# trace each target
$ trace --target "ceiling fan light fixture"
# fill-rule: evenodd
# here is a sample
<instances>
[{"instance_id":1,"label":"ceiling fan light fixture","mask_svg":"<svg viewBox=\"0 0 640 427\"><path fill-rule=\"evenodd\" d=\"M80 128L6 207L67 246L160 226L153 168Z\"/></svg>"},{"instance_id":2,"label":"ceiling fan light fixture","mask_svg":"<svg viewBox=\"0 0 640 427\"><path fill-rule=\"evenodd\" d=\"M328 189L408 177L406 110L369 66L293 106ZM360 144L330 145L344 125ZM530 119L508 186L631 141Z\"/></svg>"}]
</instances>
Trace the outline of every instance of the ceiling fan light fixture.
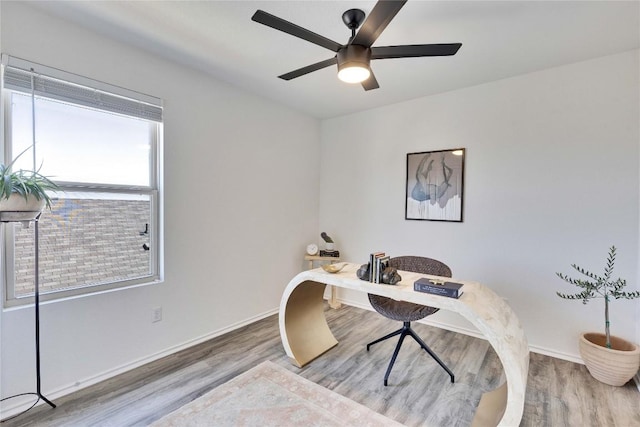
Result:
<instances>
[{"instance_id":1,"label":"ceiling fan light fixture","mask_svg":"<svg viewBox=\"0 0 640 427\"><path fill-rule=\"evenodd\" d=\"M349 45L337 52L338 78L343 81L349 83L360 83L368 79L371 74L369 66L371 54L371 49L357 45Z\"/></svg>"},{"instance_id":2,"label":"ceiling fan light fixture","mask_svg":"<svg viewBox=\"0 0 640 427\"><path fill-rule=\"evenodd\" d=\"M344 82L349 83L360 83L368 79L371 74L369 68L361 65L356 65L352 66L345 67L339 70L338 74L338 78Z\"/></svg>"}]
</instances>

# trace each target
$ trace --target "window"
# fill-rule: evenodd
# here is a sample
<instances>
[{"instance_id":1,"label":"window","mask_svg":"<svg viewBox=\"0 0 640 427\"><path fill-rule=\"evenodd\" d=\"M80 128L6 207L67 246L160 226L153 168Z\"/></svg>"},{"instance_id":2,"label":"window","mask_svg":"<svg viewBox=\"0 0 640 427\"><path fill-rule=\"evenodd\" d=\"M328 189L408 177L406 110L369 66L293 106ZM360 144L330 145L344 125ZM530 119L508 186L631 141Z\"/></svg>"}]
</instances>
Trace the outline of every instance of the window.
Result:
<instances>
[{"instance_id":1,"label":"window","mask_svg":"<svg viewBox=\"0 0 640 427\"><path fill-rule=\"evenodd\" d=\"M18 59L3 56L4 159L17 159L14 168L37 169L57 183L62 191L52 193L52 209L43 213L38 224L39 252L39 285L42 300L51 299L158 281L160 277L160 207L162 107L161 100ZM4 224L3 269L5 306L25 304L32 299L34 284L34 226L26 228L20 223Z\"/></svg>"}]
</instances>

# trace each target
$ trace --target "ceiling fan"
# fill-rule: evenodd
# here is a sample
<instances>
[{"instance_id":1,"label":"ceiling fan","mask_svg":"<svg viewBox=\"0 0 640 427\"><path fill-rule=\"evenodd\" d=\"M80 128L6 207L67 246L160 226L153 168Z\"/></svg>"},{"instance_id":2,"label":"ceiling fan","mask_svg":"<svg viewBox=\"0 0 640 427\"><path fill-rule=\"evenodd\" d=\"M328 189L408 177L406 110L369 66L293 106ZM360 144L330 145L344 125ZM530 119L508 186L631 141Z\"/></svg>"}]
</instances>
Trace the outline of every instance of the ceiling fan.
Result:
<instances>
[{"instance_id":1,"label":"ceiling fan","mask_svg":"<svg viewBox=\"0 0 640 427\"><path fill-rule=\"evenodd\" d=\"M290 80L327 67L336 64L338 68L338 77L342 80L349 83L361 83L365 91L376 89L379 85L370 67L370 60L397 58L437 56L446 56L455 55L462 43L386 46L372 46L377 39L390 22L404 5L407 0L379 0L365 21L365 12L359 9L348 9L342 16L342 20L351 31L351 36L347 44L343 45L290 22L261 10L257 10L251 19L257 22L310 42L330 50L336 53L334 57L293 71L279 76L282 80Z\"/></svg>"}]
</instances>

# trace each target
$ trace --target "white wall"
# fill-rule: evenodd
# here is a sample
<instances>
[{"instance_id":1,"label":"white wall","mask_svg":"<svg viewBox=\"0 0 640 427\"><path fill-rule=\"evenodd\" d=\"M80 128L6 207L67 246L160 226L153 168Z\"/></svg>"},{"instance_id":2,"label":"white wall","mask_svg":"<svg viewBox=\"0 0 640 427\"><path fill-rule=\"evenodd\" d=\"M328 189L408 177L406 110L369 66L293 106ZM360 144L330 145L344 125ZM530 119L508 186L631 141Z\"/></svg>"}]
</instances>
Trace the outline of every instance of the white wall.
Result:
<instances>
[{"instance_id":1,"label":"white wall","mask_svg":"<svg viewBox=\"0 0 640 427\"><path fill-rule=\"evenodd\" d=\"M634 51L561 67L324 121L322 127L320 213L320 227L334 237L343 258L364 264L370 252L380 250L392 255L422 255L439 259L451 266L455 278L479 281L506 298L522 322L531 346L541 351L574 359L577 355L577 336L583 330L604 331L602 299L586 304L557 298L555 291L571 292L576 290L555 276L555 272L571 272L571 262L602 273L608 249L614 243L618 249L616 273L629 280L630 290L638 289L639 121L639 82L638 51ZM406 153L463 147L467 148L463 224L404 220ZM614 301L611 316L612 333L634 341L639 335L638 301ZM440 312L432 319L453 328L470 326L453 314ZM363 295L344 292L340 297L357 304L367 304Z\"/></svg>"},{"instance_id":2,"label":"white wall","mask_svg":"<svg viewBox=\"0 0 640 427\"><path fill-rule=\"evenodd\" d=\"M148 286L42 305L41 314L43 391L51 398L105 376L185 343L220 332L277 310L284 286L303 266L301 256L308 241L316 240L318 227L319 144L320 122L198 73L110 40L17 2L2 2L1 52L163 98L165 102L164 148L165 168L165 283L155 286ZM1 312L1 397L34 390L33 307ZM162 305L164 320L151 324L152 308Z\"/></svg>"}]
</instances>

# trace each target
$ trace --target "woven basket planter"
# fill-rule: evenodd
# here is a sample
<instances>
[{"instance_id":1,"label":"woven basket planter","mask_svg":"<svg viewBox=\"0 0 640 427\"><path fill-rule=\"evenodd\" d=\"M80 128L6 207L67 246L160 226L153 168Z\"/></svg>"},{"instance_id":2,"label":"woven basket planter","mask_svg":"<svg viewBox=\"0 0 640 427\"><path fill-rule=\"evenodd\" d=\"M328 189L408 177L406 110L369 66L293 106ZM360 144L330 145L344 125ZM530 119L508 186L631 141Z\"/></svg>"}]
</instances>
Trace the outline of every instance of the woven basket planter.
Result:
<instances>
[{"instance_id":1,"label":"woven basket planter","mask_svg":"<svg viewBox=\"0 0 640 427\"><path fill-rule=\"evenodd\" d=\"M637 345L617 337L611 336L612 349L606 348L606 335L599 333L585 333L580 336L579 347L581 356L590 374L597 380L609 385L616 386L621 386L625 384L637 373L640 366L640 349Z\"/></svg>"}]
</instances>

